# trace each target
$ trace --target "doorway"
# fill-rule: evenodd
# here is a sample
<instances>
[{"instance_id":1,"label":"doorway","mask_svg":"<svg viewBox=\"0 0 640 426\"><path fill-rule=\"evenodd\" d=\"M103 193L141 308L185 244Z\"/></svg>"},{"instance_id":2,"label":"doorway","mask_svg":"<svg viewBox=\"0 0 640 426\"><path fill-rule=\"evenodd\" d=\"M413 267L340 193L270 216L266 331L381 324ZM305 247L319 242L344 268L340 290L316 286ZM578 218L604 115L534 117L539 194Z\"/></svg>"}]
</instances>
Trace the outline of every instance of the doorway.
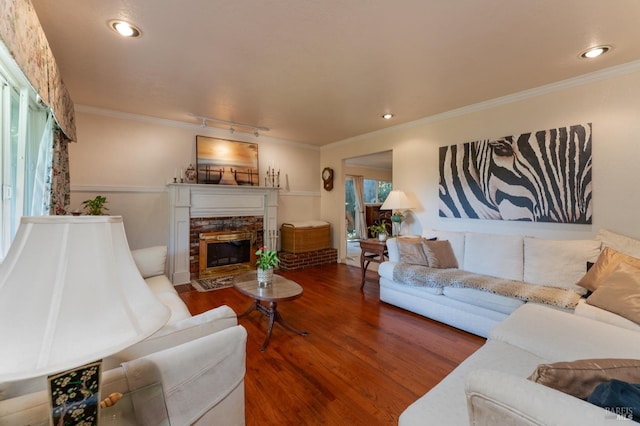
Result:
<instances>
[{"instance_id":1,"label":"doorway","mask_svg":"<svg viewBox=\"0 0 640 426\"><path fill-rule=\"evenodd\" d=\"M360 258L359 240L370 237L368 227L379 221L379 209L392 189L392 151L385 151L373 154L345 159L345 195L346 263L355 266L359 266Z\"/></svg>"}]
</instances>

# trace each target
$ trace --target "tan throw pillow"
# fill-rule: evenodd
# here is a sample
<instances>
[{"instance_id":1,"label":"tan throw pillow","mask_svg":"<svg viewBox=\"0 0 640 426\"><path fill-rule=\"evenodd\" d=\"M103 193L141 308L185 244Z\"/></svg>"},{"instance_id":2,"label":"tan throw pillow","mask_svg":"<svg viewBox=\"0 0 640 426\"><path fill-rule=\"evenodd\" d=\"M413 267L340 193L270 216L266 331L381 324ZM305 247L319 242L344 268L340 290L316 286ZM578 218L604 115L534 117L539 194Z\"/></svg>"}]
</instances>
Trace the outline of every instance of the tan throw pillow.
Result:
<instances>
[{"instance_id":1,"label":"tan throw pillow","mask_svg":"<svg viewBox=\"0 0 640 426\"><path fill-rule=\"evenodd\" d=\"M430 267L435 268L458 268L458 264L450 243L448 240L440 240L432 241L424 239L422 241L422 246Z\"/></svg>"},{"instance_id":2,"label":"tan throw pillow","mask_svg":"<svg viewBox=\"0 0 640 426\"><path fill-rule=\"evenodd\" d=\"M417 265L429 266L428 260L424 252L422 245L422 239L414 237L398 237L397 242L398 249L400 256L400 262Z\"/></svg>"},{"instance_id":3,"label":"tan throw pillow","mask_svg":"<svg viewBox=\"0 0 640 426\"><path fill-rule=\"evenodd\" d=\"M625 262L617 266L613 273L609 274L592 294L585 301L589 304L614 313L640 324L640 269Z\"/></svg>"},{"instance_id":4,"label":"tan throw pillow","mask_svg":"<svg viewBox=\"0 0 640 426\"><path fill-rule=\"evenodd\" d=\"M609 247L605 247L599 256L596 262L581 279L577 284L582 287L593 292L597 289L603 279L613 272L620 263L624 262L640 268L640 259L633 257L617 251Z\"/></svg>"},{"instance_id":5,"label":"tan throw pillow","mask_svg":"<svg viewBox=\"0 0 640 426\"><path fill-rule=\"evenodd\" d=\"M540 364L528 379L535 382L560 391L581 399L586 399L593 391L598 384L614 379L620 380L631 383L640 383L640 360L630 359L587 359L568 362L560 362L549 364Z\"/></svg>"}]
</instances>

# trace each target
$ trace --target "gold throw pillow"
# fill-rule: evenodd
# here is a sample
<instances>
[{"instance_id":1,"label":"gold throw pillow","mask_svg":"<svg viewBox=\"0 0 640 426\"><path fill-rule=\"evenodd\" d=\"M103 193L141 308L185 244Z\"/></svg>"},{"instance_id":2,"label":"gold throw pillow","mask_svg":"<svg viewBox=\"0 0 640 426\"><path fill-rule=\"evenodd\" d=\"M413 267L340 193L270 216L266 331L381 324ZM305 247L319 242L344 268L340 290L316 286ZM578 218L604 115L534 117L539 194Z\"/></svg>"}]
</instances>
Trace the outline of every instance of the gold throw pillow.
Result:
<instances>
[{"instance_id":1,"label":"gold throw pillow","mask_svg":"<svg viewBox=\"0 0 640 426\"><path fill-rule=\"evenodd\" d=\"M604 279L615 270L620 263L625 262L629 264L640 268L640 259L636 258L614 250L606 246L599 256L596 262L576 285L578 285L590 291L595 291Z\"/></svg>"},{"instance_id":2,"label":"gold throw pillow","mask_svg":"<svg viewBox=\"0 0 640 426\"><path fill-rule=\"evenodd\" d=\"M595 291L585 301L589 304L614 313L640 324L640 269L623 261L615 270L605 278Z\"/></svg>"}]
</instances>

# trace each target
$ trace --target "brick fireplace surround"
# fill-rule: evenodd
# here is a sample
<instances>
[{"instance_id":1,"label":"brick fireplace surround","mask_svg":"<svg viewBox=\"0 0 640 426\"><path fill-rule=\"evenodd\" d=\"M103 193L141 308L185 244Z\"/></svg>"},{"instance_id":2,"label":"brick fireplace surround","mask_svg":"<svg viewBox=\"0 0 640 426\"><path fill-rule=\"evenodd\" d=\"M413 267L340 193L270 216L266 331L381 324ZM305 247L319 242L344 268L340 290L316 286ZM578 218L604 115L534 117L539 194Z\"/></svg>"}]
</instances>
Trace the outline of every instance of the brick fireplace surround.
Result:
<instances>
[{"instance_id":1,"label":"brick fireplace surround","mask_svg":"<svg viewBox=\"0 0 640 426\"><path fill-rule=\"evenodd\" d=\"M278 247L270 247L271 239L263 237L277 232L278 188L246 186L235 186L192 184L169 184L170 213L170 233L168 250L169 276L174 285L188 283L198 274L198 256L199 246L198 237L200 232L233 231L248 229L257 231L257 240L259 245L266 244L271 250Z\"/></svg>"},{"instance_id":2,"label":"brick fireplace surround","mask_svg":"<svg viewBox=\"0 0 640 426\"><path fill-rule=\"evenodd\" d=\"M255 251L263 245L263 216L236 216L233 217L190 218L190 275L191 279L199 278L200 264L200 234L203 233L227 231L225 232L238 231L256 232L256 237L255 246L251 249Z\"/></svg>"}]
</instances>

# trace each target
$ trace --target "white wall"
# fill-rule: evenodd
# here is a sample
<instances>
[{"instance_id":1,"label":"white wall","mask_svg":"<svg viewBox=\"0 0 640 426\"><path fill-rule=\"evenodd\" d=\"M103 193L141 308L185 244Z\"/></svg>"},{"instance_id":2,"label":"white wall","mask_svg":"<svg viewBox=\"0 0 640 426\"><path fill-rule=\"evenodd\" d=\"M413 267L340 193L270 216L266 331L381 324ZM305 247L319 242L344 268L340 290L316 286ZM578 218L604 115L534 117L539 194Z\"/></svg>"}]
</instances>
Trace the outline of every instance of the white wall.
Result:
<instances>
[{"instance_id":1,"label":"white wall","mask_svg":"<svg viewBox=\"0 0 640 426\"><path fill-rule=\"evenodd\" d=\"M256 139L253 135L237 132L232 135L226 130L205 128L199 126L77 106L76 111L78 143L70 144L71 210L81 208L81 202L98 194L105 195L108 199L109 214L123 216L129 244L132 249L167 243L169 230L169 205L166 184L173 178L175 169L186 169L190 163L196 164L195 141L197 135L202 135L257 143L259 147L259 166L263 183L268 164L279 164L281 171L281 185L278 221L319 219L320 211L320 152L318 148L270 138L265 134Z\"/></svg>"},{"instance_id":2,"label":"white wall","mask_svg":"<svg viewBox=\"0 0 640 426\"><path fill-rule=\"evenodd\" d=\"M420 205L404 225L403 232L418 234L429 228L530 235L546 238L592 238L599 228L606 228L640 239L640 226L636 223L640 206L640 172L638 164L640 157L640 61L590 75L434 117L345 140L323 147L321 151L321 164L335 168L336 179L334 192L322 194L322 218L344 226L341 218L344 201L344 159L383 150L393 149L393 187L402 189ZM556 128L586 122L593 122L593 225L579 225L440 218L438 214L439 203L438 190L438 147L483 139L519 134L524 132ZM334 230L334 239L339 240L340 259L344 257L344 230L337 226Z\"/></svg>"}]
</instances>

